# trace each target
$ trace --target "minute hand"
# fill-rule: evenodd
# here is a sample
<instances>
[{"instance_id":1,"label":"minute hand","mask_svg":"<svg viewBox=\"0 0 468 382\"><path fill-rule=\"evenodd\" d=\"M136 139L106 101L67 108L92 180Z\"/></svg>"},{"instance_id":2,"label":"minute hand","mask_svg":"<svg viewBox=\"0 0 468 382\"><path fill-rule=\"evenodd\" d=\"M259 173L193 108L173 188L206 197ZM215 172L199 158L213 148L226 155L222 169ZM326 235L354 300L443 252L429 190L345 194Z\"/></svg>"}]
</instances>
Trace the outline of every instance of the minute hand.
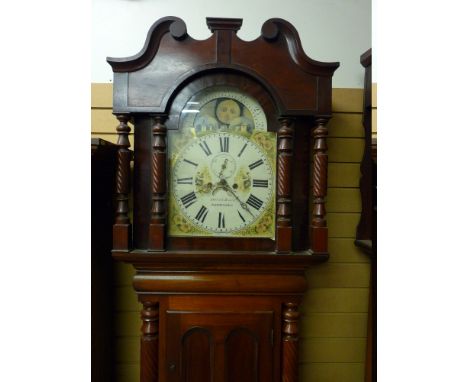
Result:
<instances>
[{"instance_id":1,"label":"minute hand","mask_svg":"<svg viewBox=\"0 0 468 382\"><path fill-rule=\"evenodd\" d=\"M246 203L242 202L236 194L231 188L228 184L222 186L223 189L233 195L240 204L243 209L245 209L248 213L252 215L252 217L255 217L248 207Z\"/></svg>"}]
</instances>

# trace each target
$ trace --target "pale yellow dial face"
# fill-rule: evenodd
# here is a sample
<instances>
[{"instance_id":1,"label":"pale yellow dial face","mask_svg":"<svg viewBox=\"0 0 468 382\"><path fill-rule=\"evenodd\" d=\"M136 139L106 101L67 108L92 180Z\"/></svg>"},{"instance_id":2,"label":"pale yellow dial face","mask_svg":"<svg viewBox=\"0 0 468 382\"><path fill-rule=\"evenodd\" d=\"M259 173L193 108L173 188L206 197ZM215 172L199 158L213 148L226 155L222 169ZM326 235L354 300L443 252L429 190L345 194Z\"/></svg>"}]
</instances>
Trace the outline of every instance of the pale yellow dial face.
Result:
<instances>
[{"instance_id":1,"label":"pale yellow dial face","mask_svg":"<svg viewBox=\"0 0 468 382\"><path fill-rule=\"evenodd\" d=\"M263 237L275 240L275 224L276 134L266 131L266 118L260 106L254 99L244 95L235 89L210 88L190 100L185 110L193 111L186 117L182 116L179 131L169 136L170 173L169 235L176 236L239 237ZM254 120L259 121L259 130ZM194 109L192 105L197 105L199 109Z\"/></svg>"}]
</instances>

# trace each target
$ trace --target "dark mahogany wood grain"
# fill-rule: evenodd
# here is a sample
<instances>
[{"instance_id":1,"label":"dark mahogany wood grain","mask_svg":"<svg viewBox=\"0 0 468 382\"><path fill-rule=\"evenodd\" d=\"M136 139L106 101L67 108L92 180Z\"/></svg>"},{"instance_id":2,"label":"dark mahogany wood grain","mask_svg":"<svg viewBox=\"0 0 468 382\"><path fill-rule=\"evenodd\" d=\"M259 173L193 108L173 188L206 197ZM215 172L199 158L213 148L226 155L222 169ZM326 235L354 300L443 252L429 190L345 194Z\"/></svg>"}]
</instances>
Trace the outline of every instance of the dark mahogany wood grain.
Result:
<instances>
[{"instance_id":1,"label":"dark mahogany wood grain","mask_svg":"<svg viewBox=\"0 0 468 382\"><path fill-rule=\"evenodd\" d=\"M166 186L167 182L166 173L166 159L167 155L166 134L167 130L164 124L166 117L165 115L155 116L155 124L153 128L152 174L151 178L152 184L152 200L151 219L149 227L149 250L163 251L165 247L166 205Z\"/></svg>"},{"instance_id":2,"label":"dark mahogany wood grain","mask_svg":"<svg viewBox=\"0 0 468 382\"><path fill-rule=\"evenodd\" d=\"M284 306L283 314L282 341L282 377L281 382L298 382L298 358L299 350L298 346L299 342L299 317L298 304L293 302L287 302Z\"/></svg>"},{"instance_id":3,"label":"dark mahogany wood grain","mask_svg":"<svg viewBox=\"0 0 468 382\"><path fill-rule=\"evenodd\" d=\"M277 244L276 248L278 253L289 253L292 248L292 231L291 206L292 202L291 198L292 194L292 168L294 137L293 120L286 118L281 118L279 127L277 141L278 146L277 173L277 237L276 235Z\"/></svg>"},{"instance_id":4,"label":"dark mahogany wood grain","mask_svg":"<svg viewBox=\"0 0 468 382\"><path fill-rule=\"evenodd\" d=\"M209 381L213 380L214 370L214 355L215 351L214 347L213 338L209 330L198 326L194 326L183 334L181 341L181 351L182 351L180 363L181 375L183 381ZM172 372L173 365L169 364L168 369Z\"/></svg>"},{"instance_id":5,"label":"dark mahogany wood grain","mask_svg":"<svg viewBox=\"0 0 468 382\"><path fill-rule=\"evenodd\" d=\"M150 251L135 251L130 252L122 251L113 251L114 259L133 264L138 269L192 269L196 270L205 269L224 269L231 270L234 268L247 268L254 272L264 269L270 271L271 269L286 270L303 271L313 265L328 260L328 254L306 252L298 252L290 254L278 254L275 252L269 252L255 251L251 252L237 251L203 251L197 250L189 251L170 251L154 253Z\"/></svg>"},{"instance_id":6,"label":"dark mahogany wood grain","mask_svg":"<svg viewBox=\"0 0 468 382\"><path fill-rule=\"evenodd\" d=\"M132 154L129 149L130 145L128 136L131 130L128 124L130 116L126 114L119 114L116 116L120 123L116 128L118 136L116 145L118 146L117 159L116 182L116 200L117 204L116 208L115 223L113 229L113 249L127 249L131 248L131 227L130 220L128 215L129 211L130 173L130 163Z\"/></svg>"},{"instance_id":7,"label":"dark mahogany wood grain","mask_svg":"<svg viewBox=\"0 0 468 382\"><path fill-rule=\"evenodd\" d=\"M242 310L230 311L226 309L226 302L236 302L228 297L222 307L207 305L203 311L194 309L191 304L187 305L178 302L178 308L174 310L173 303L169 302L170 307L165 316L167 324L166 335L172 337L164 357L165 371L162 375L168 382L183 381L203 382L208 381L272 381L273 367L274 345L271 338L274 322L274 311L261 311L252 304L241 303ZM188 354L188 346L199 353L192 355ZM198 336L201 340L196 344L192 336ZM205 366L202 370L201 365Z\"/></svg>"},{"instance_id":8,"label":"dark mahogany wood grain","mask_svg":"<svg viewBox=\"0 0 468 382\"><path fill-rule=\"evenodd\" d=\"M158 382L158 374L159 364L158 360L159 352L159 315L158 304L150 301L144 301L141 313L142 326L141 327L140 356L141 360L140 377L140 382Z\"/></svg>"},{"instance_id":9,"label":"dark mahogany wood grain","mask_svg":"<svg viewBox=\"0 0 468 382\"><path fill-rule=\"evenodd\" d=\"M225 343L226 350L225 351L225 373L227 382L234 382L239 381L254 382L258 381L259 369L259 340L256 332L243 327L239 327L232 330L227 337Z\"/></svg>"},{"instance_id":10,"label":"dark mahogany wood grain","mask_svg":"<svg viewBox=\"0 0 468 382\"><path fill-rule=\"evenodd\" d=\"M263 24L261 36L253 41L243 41L237 37L236 32L240 25L239 19L209 19L208 23L213 35L204 41L194 40L185 33L186 29L185 23L177 17L167 17L157 21L150 30L143 48L136 56L125 58L106 58L114 72L119 74L114 81L116 85L122 84L122 88L116 90L114 101L114 111L163 113L168 111L170 97L191 78L209 70L228 70L249 75L265 86L275 99L282 115L296 115L331 114L331 97L322 97L321 94L331 95L331 77L340 63L325 63L312 60L304 53L300 39L296 30L290 23L281 19L270 19ZM278 70L285 74L278 76Z\"/></svg>"},{"instance_id":11,"label":"dark mahogany wood grain","mask_svg":"<svg viewBox=\"0 0 468 382\"><path fill-rule=\"evenodd\" d=\"M328 230L326 221L325 198L327 194L328 150L326 139L328 132L326 125L328 118L318 117L316 121L312 134L313 138L313 160L312 183L312 204L313 206L310 232L311 242L311 249L316 252L327 252L328 248L327 242L328 234Z\"/></svg>"},{"instance_id":12,"label":"dark mahogany wood grain","mask_svg":"<svg viewBox=\"0 0 468 382\"><path fill-rule=\"evenodd\" d=\"M146 249L150 248L149 241L149 226L151 222L151 212L153 200L152 183L152 161L153 149L152 145L153 135L154 119L152 115L138 115L133 116L134 126L134 145L133 194L133 249Z\"/></svg>"}]
</instances>

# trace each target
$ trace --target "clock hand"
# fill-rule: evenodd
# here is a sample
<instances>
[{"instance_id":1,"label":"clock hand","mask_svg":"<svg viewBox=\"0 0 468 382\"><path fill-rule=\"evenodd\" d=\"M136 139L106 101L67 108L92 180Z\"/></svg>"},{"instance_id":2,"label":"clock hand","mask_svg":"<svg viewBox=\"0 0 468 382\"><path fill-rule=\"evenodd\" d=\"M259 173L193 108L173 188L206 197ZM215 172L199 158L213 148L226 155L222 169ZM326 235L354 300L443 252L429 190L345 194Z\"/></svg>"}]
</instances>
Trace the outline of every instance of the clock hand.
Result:
<instances>
[{"instance_id":1,"label":"clock hand","mask_svg":"<svg viewBox=\"0 0 468 382\"><path fill-rule=\"evenodd\" d=\"M228 160L227 157L224 161L224 162L221 167L221 170L218 176L221 180L224 179L223 175L222 175L224 170L226 169Z\"/></svg>"},{"instance_id":2,"label":"clock hand","mask_svg":"<svg viewBox=\"0 0 468 382\"><path fill-rule=\"evenodd\" d=\"M225 184L220 187L222 188L226 191L232 194L239 203L243 209L247 211L253 217L255 217L248 207L246 203L242 202L232 189L228 184Z\"/></svg>"}]
</instances>

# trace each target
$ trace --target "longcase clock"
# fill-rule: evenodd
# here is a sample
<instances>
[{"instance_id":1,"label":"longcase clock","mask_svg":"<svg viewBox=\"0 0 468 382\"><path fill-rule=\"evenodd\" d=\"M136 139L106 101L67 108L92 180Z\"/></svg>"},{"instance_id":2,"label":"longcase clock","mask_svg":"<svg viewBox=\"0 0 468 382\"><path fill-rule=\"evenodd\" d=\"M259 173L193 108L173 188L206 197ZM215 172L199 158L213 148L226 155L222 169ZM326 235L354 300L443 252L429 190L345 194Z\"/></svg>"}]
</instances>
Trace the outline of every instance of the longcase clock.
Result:
<instances>
[{"instance_id":1,"label":"longcase clock","mask_svg":"<svg viewBox=\"0 0 468 382\"><path fill-rule=\"evenodd\" d=\"M141 382L209 381L276 382L297 380L299 304L307 286L304 271L315 263L328 259L325 204L327 171L327 122L331 116L331 78L339 64L314 61L304 54L296 29L283 19L270 19L263 24L260 37L247 43L235 35L243 23L241 19L206 18L212 37L201 41L189 37L183 20L168 16L153 23L141 52L130 58L107 58L114 72L113 111L118 120L118 165L116 179L116 215L114 227L113 257L131 264L136 268L133 284L143 308L141 312ZM130 120L134 126L134 154L129 149ZM131 186L133 201L129 201Z\"/></svg>"}]
</instances>

